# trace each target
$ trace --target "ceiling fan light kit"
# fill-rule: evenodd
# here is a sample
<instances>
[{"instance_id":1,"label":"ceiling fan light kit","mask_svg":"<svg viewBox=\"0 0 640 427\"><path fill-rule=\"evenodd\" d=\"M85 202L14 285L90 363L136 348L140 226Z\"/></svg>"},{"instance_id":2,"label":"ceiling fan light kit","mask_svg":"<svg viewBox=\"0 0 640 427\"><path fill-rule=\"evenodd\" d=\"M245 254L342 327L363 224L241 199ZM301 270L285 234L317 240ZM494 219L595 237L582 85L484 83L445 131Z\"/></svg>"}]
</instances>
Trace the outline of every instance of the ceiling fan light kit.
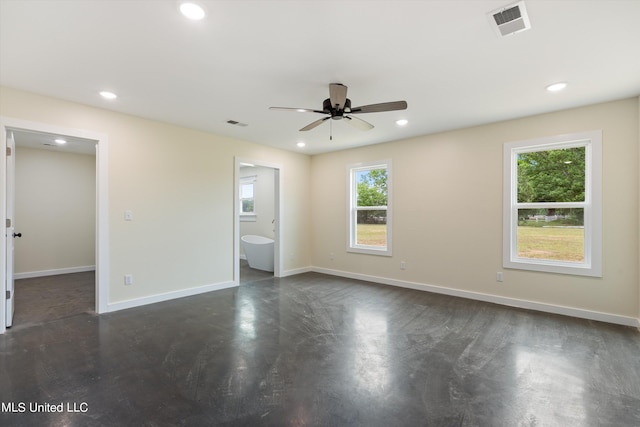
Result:
<instances>
[{"instance_id":1,"label":"ceiling fan light kit","mask_svg":"<svg viewBox=\"0 0 640 427\"><path fill-rule=\"evenodd\" d=\"M351 101L347 96L347 86L339 83L331 83L329 86L329 97L323 101L322 110L302 108L276 107L270 107L270 109L275 110L318 113L327 116L317 120L301 128L300 131L308 131L320 125L329 119L336 120L340 120L344 119L356 128L362 130L369 130L374 128L374 126L361 118L352 115L357 114L403 110L407 108L407 101L399 101L380 103L356 107L351 107Z\"/></svg>"}]
</instances>

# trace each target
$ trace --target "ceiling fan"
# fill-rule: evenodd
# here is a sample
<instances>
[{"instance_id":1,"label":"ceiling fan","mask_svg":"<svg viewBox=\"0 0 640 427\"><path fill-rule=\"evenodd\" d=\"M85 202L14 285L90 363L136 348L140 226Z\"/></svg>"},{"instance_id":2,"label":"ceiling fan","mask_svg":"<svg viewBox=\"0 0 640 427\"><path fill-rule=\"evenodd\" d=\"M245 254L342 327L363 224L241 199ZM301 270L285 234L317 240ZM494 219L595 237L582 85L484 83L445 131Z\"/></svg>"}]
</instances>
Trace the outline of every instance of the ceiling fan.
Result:
<instances>
[{"instance_id":1,"label":"ceiling fan","mask_svg":"<svg viewBox=\"0 0 640 427\"><path fill-rule=\"evenodd\" d=\"M273 110L278 110L302 112L312 112L326 115L328 116L317 120L300 129L300 131L308 131L318 126L329 119L338 120L344 119L355 127L361 130L369 130L373 128L373 125L353 115L357 114L403 110L407 108L407 101L398 101L372 104L356 107L351 107L351 101L347 96L347 86L339 83L330 83L329 90L330 97L324 100L322 110L302 108L270 107Z\"/></svg>"}]
</instances>

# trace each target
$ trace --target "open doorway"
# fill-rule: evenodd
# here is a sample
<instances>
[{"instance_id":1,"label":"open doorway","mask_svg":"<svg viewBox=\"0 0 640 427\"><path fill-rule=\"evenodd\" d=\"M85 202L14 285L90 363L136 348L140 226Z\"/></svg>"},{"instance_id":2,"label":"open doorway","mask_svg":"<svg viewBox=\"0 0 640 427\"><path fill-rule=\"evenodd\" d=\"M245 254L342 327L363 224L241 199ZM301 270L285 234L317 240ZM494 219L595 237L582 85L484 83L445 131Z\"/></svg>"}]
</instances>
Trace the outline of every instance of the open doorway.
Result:
<instances>
[{"instance_id":1,"label":"open doorway","mask_svg":"<svg viewBox=\"0 0 640 427\"><path fill-rule=\"evenodd\" d=\"M15 143L14 196L14 227L17 236L14 240L14 315L12 323L18 327L47 322L87 312L95 313L96 183L96 141L64 135L29 130L11 129Z\"/></svg>"},{"instance_id":2,"label":"open doorway","mask_svg":"<svg viewBox=\"0 0 640 427\"><path fill-rule=\"evenodd\" d=\"M281 267L280 262L280 231L281 227L280 216L280 166L263 162L241 159L236 159L236 172L235 186L236 190L235 237L235 260L234 281L239 284L252 282L280 276Z\"/></svg>"},{"instance_id":3,"label":"open doorway","mask_svg":"<svg viewBox=\"0 0 640 427\"><path fill-rule=\"evenodd\" d=\"M1 117L0 122L0 129L3 145L7 147L7 162L0 162L0 185L4 190L4 197L0 198L0 213L2 221L20 227L20 220L14 214L15 209L9 210L8 194L15 194L19 199L24 195L17 195L15 181L15 156L23 149L23 156L35 158L47 157L43 154L44 148L61 151L54 139L66 139L65 149L71 152L75 150L84 150L91 159L84 162L92 165L87 172L92 175L93 199L88 201L86 209L91 211L89 228L94 237L89 243L90 261L80 263L84 265L44 264L39 267L29 263L34 260L28 259L25 265L19 259L15 275L13 267L16 263L8 254L14 254L14 238L6 233L0 237L4 255L0 259L0 274L4 279L4 291L13 297L4 304L0 304L0 333L5 333L6 327L12 325L15 301L15 279L32 281L44 277L56 277L60 279L69 274L67 282L79 282L91 280L94 286L89 291L94 302L88 311L102 313L107 311L108 283L108 245L107 172L108 168L107 155L107 137L103 134L88 131ZM48 182L59 183L58 179L51 176L41 164L36 162L34 170L31 174L36 182ZM68 254L62 243L62 239L71 240L72 236L68 234L59 239L44 257L57 257L64 260ZM57 205L67 204L67 200L55 198L47 208L29 208L36 218L46 218ZM12 232L17 235L22 234L19 238L34 237L34 231L40 226L27 225L30 229L16 230ZM15 143L17 147L12 152L8 148ZM17 257L23 258L18 250ZM27 141L27 136L31 136L31 141ZM25 192L18 187L17 192ZM79 250L87 251L86 247Z\"/></svg>"}]
</instances>

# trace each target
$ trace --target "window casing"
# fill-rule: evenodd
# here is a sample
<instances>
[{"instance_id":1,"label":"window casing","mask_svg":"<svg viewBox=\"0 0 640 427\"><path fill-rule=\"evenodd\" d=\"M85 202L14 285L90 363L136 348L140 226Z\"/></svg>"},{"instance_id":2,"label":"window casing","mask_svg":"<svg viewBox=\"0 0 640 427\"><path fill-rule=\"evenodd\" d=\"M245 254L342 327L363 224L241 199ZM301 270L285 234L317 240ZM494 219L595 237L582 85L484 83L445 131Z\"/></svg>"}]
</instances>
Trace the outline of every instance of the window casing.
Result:
<instances>
[{"instance_id":1,"label":"window casing","mask_svg":"<svg viewBox=\"0 0 640 427\"><path fill-rule=\"evenodd\" d=\"M503 237L503 267L509 268L598 277L602 277L602 155L601 130L576 134L556 136L534 140L508 143L504 144Z\"/></svg>"},{"instance_id":2,"label":"window casing","mask_svg":"<svg viewBox=\"0 0 640 427\"><path fill-rule=\"evenodd\" d=\"M378 162L361 163L348 166L348 240L347 251L352 252L388 256L392 255L391 239L392 235L391 228L392 220L391 197L392 193L391 164L390 159Z\"/></svg>"},{"instance_id":3,"label":"window casing","mask_svg":"<svg viewBox=\"0 0 640 427\"><path fill-rule=\"evenodd\" d=\"M255 188L256 176L251 176L240 178L239 191L239 202L240 204L239 209L241 221L256 221L255 198Z\"/></svg>"}]
</instances>

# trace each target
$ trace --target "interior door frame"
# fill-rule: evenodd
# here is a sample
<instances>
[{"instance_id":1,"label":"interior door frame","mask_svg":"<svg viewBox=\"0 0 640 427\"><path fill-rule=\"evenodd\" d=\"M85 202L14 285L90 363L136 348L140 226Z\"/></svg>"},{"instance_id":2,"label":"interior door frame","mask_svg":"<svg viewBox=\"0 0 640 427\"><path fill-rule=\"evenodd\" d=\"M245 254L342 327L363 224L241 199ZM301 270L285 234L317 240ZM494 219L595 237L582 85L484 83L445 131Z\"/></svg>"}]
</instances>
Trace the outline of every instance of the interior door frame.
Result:
<instances>
[{"instance_id":1,"label":"interior door frame","mask_svg":"<svg viewBox=\"0 0 640 427\"><path fill-rule=\"evenodd\" d=\"M274 215L275 219L274 265L274 277L281 277L282 271L282 232L283 227L281 215L282 209L282 165L247 158L235 157L234 174L234 188L233 192L234 196L234 257L233 280L235 285L239 287L240 281L240 223L239 219L240 213L240 197L239 192L241 163L246 163L261 167L270 168L274 170Z\"/></svg>"},{"instance_id":2,"label":"interior door frame","mask_svg":"<svg viewBox=\"0 0 640 427\"><path fill-rule=\"evenodd\" d=\"M76 137L96 141L96 271L95 310L98 314L108 312L109 257L108 232L108 136L105 134L87 130L65 127L0 116L0 129L1 147L6 151L7 143L7 131L14 130L34 131ZM6 224L6 196L7 192L6 161L0 162L0 187L3 191L0 200L0 224ZM2 295L6 294L6 277L7 271L5 250L7 237L4 231L0 236L0 244L2 252L0 259L0 277L2 277ZM0 334L6 333L6 304L3 298L0 308Z\"/></svg>"},{"instance_id":3,"label":"interior door frame","mask_svg":"<svg viewBox=\"0 0 640 427\"><path fill-rule=\"evenodd\" d=\"M6 275L4 279L6 296L5 305L5 326L8 327L13 324L13 318L15 310L14 261L14 247L15 227L13 220L15 217L15 154L15 137L13 131L7 130L5 133L7 154L6 155L4 164L6 168L5 178L7 182L5 194L5 210L7 217L11 217L11 224L7 220L5 231L6 238L4 242L5 251L4 258L6 271Z\"/></svg>"}]
</instances>

